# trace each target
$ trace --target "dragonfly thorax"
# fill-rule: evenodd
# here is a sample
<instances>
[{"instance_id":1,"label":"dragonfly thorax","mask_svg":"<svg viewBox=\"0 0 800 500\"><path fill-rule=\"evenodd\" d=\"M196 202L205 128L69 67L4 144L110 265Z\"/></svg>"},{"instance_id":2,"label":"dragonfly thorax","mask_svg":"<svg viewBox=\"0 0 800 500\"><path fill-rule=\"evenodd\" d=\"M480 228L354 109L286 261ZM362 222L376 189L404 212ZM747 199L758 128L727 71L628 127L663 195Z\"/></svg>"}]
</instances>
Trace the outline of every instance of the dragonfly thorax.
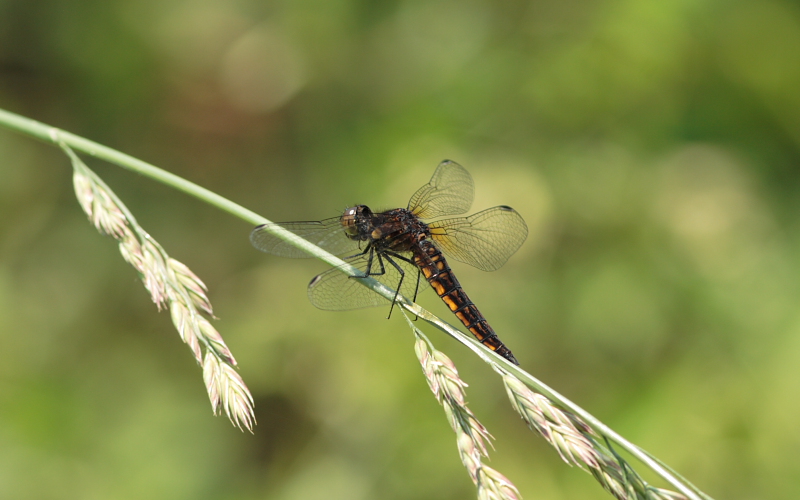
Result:
<instances>
[{"instance_id":1,"label":"dragonfly thorax","mask_svg":"<svg viewBox=\"0 0 800 500\"><path fill-rule=\"evenodd\" d=\"M403 208L399 208L374 215L372 219L373 223L370 229L370 242L377 250L389 250L397 252L408 252L420 242L428 237L430 231L427 224L422 221L411 211Z\"/></svg>"}]
</instances>

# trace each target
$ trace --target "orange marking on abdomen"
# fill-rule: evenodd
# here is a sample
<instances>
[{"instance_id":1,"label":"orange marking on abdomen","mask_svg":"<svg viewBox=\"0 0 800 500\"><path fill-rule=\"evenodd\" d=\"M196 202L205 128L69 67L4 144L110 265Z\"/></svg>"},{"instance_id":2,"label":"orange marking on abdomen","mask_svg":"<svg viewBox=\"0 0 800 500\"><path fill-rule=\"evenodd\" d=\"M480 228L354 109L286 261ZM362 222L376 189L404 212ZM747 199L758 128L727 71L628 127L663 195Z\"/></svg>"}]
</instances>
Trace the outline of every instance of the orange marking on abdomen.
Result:
<instances>
[{"instance_id":1,"label":"orange marking on abdomen","mask_svg":"<svg viewBox=\"0 0 800 500\"><path fill-rule=\"evenodd\" d=\"M512 353L499 339L475 305L470 300L451 271L443 255L430 241L422 240L419 246L412 248L415 263L421 270L426 279L438 295L461 322L482 344L514 363L518 364Z\"/></svg>"},{"instance_id":2,"label":"orange marking on abdomen","mask_svg":"<svg viewBox=\"0 0 800 500\"><path fill-rule=\"evenodd\" d=\"M482 332L480 332L477 328L473 327L469 328L470 332L480 341L482 341L485 337Z\"/></svg>"}]
</instances>

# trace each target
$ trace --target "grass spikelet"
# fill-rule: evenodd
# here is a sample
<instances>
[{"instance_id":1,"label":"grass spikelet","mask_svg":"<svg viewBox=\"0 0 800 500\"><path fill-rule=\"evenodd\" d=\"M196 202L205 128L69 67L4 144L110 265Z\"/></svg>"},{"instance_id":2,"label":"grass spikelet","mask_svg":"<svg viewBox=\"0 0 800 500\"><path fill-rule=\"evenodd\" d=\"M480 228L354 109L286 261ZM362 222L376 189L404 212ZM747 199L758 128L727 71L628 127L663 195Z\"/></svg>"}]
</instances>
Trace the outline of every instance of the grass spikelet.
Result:
<instances>
[{"instance_id":1,"label":"grass spikelet","mask_svg":"<svg viewBox=\"0 0 800 500\"><path fill-rule=\"evenodd\" d=\"M217 357L221 358L227 364L234 366L237 364L230 351L219 333L208 320L203 317L198 315L196 319L198 326L203 338L207 341L209 349L213 351Z\"/></svg>"},{"instance_id":2,"label":"grass spikelet","mask_svg":"<svg viewBox=\"0 0 800 500\"><path fill-rule=\"evenodd\" d=\"M487 443L491 443L492 436L466 405L466 384L459 376L457 370L451 359L443 353L434 349L426 337L404 314L415 335L415 350L427 382L431 390L443 408L450 424L456 434L456 440L459 456L471 478L478 488L478 498L496 500L517 500L521 498L517 489L505 476L483 464L482 457L488 457Z\"/></svg>"},{"instance_id":3,"label":"grass spikelet","mask_svg":"<svg viewBox=\"0 0 800 500\"><path fill-rule=\"evenodd\" d=\"M523 419L530 429L538 433L554 447L562 459L570 465L575 465L593 475L603 488L620 500L654 500L658 499L671 500L685 499L685 495L648 485L625 460L602 443L599 436L590 426L575 415L556 406L544 395L534 392L517 378L495 365L495 370L501 374L511 405Z\"/></svg>"},{"instance_id":4,"label":"grass spikelet","mask_svg":"<svg viewBox=\"0 0 800 500\"><path fill-rule=\"evenodd\" d=\"M234 368L220 359L211 350L205 354L203 365L203 374L215 416L224 411L230 420L238 427L252 432L255 421L253 410L253 401L252 396L241 378Z\"/></svg>"},{"instance_id":5,"label":"grass spikelet","mask_svg":"<svg viewBox=\"0 0 800 500\"><path fill-rule=\"evenodd\" d=\"M251 430L255 423L252 397L243 381L234 368L236 361L219 333L207 319L201 315L200 310L213 318L213 310L207 295L207 288L200 278L182 263L169 257L162 247L138 225L134 217L110 189L77 156L65 143L59 142L60 146L71 159L74 171L73 183L78 201L94 226L102 233L114 237L119 243L120 252L124 259L136 269L158 310L168 307L172 321L182 339L190 348L196 360L203 368L204 378L214 414L219 414L223 411L237 428Z\"/></svg>"},{"instance_id":6,"label":"grass spikelet","mask_svg":"<svg viewBox=\"0 0 800 500\"><path fill-rule=\"evenodd\" d=\"M583 468L597 468L599 464L599 458L591 443L575 426L572 419L564 412L553 405L548 398L531 390L517 378L505 373L502 378L510 401L514 409L531 429L537 432L551 444L566 463Z\"/></svg>"},{"instance_id":7,"label":"grass spikelet","mask_svg":"<svg viewBox=\"0 0 800 500\"><path fill-rule=\"evenodd\" d=\"M74 188L78 201L85 213L91 217L93 212L93 203L94 197L92 185L88 178L80 172L76 170L73 176L73 182Z\"/></svg>"},{"instance_id":8,"label":"grass spikelet","mask_svg":"<svg viewBox=\"0 0 800 500\"><path fill-rule=\"evenodd\" d=\"M209 300L206 294L207 288L205 284L186 266L182 263L170 257L167 261L168 272L171 278L181 283L189 293L192 301L195 306L209 315L213 317L213 310Z\"/></svg>"},{"instance_id":9,"label":"grass spikelet","mask_svg":"<svg viewBox=\"0 0 800 500\"><path fill-rule=\"evenodd\" d=\"M503 475L497 471L487 466L481 468L478 485L478 500L521 500L521 496L514 484Z\"/></svg>"},{"instance_id":10,"label":"grass spikelet","mask_svg":"<svg viewBox=\"0 0 800 500\"><path fill-rule=\"evenodd\" d=\"M182 340L190 347L198 363L202 363L202 353L196 332L197 326L196 322L192 321L190 309L183 304L180 300L174 299L170 301L170 312L173 323L180 335Z\"/></svg>"},{"instance_id":11,"label":"grass spikelet","mask_svg":"<svg viewBox=\"0 0 800 500\"><path fill-rule=\"evenodd\" d=\"M126 227L123 234L119 242L119 249L125 261L132 265L142 276L145 272L144 261L144 257L140 243L129 227Z\"/></svg>"},{"instance_id":12,"label":"grass spikelet","mask_svg":"<svg viewBox=\"0 0 800 500\"><path fill-rule=\"evenodd\" d=\"M565 463L576 466L589 473L613 496L619 500L687 500L687 495L649 485L612 447L606 435L575 414L553 403L547 396L535 391L488 356L483 356L501 377L512 406L530 429L544 437L555 449ZM466 405L465 383L459 376L455 366L447 356L436 350L428 339L406 316L406 320L416 336L415 351L428 384L438 401L442 404L451 426L456 433L460 459L478 488L478 498L496 500L519 499L520 495L515 486L500 473L482 464L482 457L488 456L485 443L491 443L491 436ZM695 499L711 499L701 493ZM482 355L480 348L475 351Z\"/></svg>"},{"instance_id":13,"label":"grass spikelet","mask_svg":"<svg viewBox=\"0 0 800 500\"><path fill-rule=\"evenodd\" d=\"M102 233L113 236L118 239L124 234L124 229L127 225L125 216L116 204L112 200L108 193L104 190L99 190L95 189L91 217L93 223Z\"/></svg>"},{"instance_id":14,"label":"grass spikelet","mask_svg":"<svg viewBox=\"0 0 800 500\"><path fill-rule=\"evenodd\" d=\"M168 278L164 261L164 256L158 247L154 244L149 235L145 235L145 238L142 244L143 258L143 266L144 270L143 277L144 286L150 292L152 301L156 304L158 309L160 310L167 305L167 287L166 285Z\"/></svg>"}]
</instances>

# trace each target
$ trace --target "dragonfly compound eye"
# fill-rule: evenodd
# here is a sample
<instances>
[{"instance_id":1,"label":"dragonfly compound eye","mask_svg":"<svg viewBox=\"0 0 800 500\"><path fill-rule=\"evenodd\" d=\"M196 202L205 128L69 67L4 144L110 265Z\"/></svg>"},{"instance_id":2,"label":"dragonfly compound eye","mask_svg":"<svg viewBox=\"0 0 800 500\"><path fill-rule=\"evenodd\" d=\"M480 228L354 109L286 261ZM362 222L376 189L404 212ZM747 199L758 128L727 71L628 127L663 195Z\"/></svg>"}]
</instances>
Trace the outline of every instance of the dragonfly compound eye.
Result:
<instances>
[{"instance_id":1,"label":"dragonfly compound eye","mask_svg":"<svg viewBox=\"0 0 800 500\"><path fill-rule=\"evenodd\" d=\"M346 209L341 218L341 224L346 234L350 236L357 236L358 232L358 229L356 225L356 221L357 207L353 207Z\"/></svg>"}]
</instances>

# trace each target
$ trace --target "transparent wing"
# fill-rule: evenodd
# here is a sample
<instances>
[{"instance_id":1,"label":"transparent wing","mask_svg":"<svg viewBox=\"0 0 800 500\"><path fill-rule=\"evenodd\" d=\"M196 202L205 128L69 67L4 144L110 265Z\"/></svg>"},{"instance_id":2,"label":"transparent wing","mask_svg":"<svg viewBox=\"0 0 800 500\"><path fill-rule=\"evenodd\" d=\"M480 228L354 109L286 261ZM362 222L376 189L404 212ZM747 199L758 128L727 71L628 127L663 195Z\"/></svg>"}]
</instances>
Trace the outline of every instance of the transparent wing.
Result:
<instances>
[{"instance_id":1,"label":"transparent wing","mask_svg":"<svg viewBox=\"0 0 800 500\"><path fill-rule=\"evenodd\" d=\"M347 237L340 222L340 216L319 221L274 223L258 226L251 232L250 240L254 247L264 252L283 257L300 258L308 258L311 256L268 232L270 227L281 227L288 230L335 255L347 253L353 254L359 251L358 242Z\"/></svg>"},{"instance_id":2,"label":"transparent wing","mask_svg":"<svg viewBox=\"0 0 800 500\"><path fill-rule=\"evenodd\" d=\"M308 289L309 298L313 305L320 309L327 310L346 310L389 305L390 301L377 293L359 283L359 278L343 273L337 268L333 268L311 279ZM400 293L410 299L414 298L416 289L420 293L430 287L414 265L397 259L393 259L404 271L405 277L400 285L401 273L383 256L383 266L384 274L371 276L395 291L400 286ZM362 272L366 270L368 260L366 256L360 255L348 260L350 264L359 268ZM376 273L381 271L380 263L376 254L373 258L372 273Z\"/></svg>"},{"instance_id":3,"label":"transparent wing","mask_svg":"<svg viewBox=\"0 0 800 500\"><path fill-rule=\"evenodd\" d=\"M528 229L520 214L509 206L498 206L476 213L471 216L437 221L429 224L434 242L447 256L485 271L492 271L502 267L509 258L520 247L527 237Z\"/></svg>"},{"instance_id":4,"label":"transparent wing","mask_svg":"<svg viewBox=\"0 0 800 500\"><path fill-rule=\"evenodd\" d=\"M471 175L461 166L457 163L449 160L445 160L439 164L432 177L430 182L418 189L411 198L408 206L409 210L421 218L429 218L462 214L468 211L472 204L474 196L474 185Z\"/></svg>"}]
</instances>

